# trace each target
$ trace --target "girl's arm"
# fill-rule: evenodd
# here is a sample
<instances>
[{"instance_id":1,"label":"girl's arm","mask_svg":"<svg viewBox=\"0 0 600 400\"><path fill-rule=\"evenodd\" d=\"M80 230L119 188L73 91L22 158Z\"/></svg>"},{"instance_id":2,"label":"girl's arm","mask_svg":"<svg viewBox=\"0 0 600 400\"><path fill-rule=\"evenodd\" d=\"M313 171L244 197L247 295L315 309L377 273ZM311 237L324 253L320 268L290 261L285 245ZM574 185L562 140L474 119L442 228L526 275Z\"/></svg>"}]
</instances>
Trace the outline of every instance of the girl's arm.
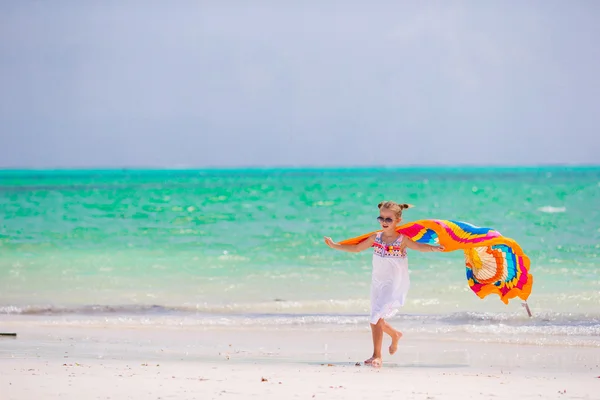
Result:
<instances>
[{"instance_id":1,"label":"girl's arm","mask_svg":"<svg viewBox=\"0 0 600 400\"><path fill-rule=\"evenodd\" d=\"M407 248L423 252L440 252L444 250L444 246L435 246L427 244L419 243L415 242L409 238L405 236L403 238L403 242Z\"/></svg>"},{"instance_id":2,"label":"girl's arm","mask_svg":"<svg viewBox=\"0 0 600 400\"><path fill-rule=\"evenodd\" d=\"M353 253L362 251L367 249L373 245L376 236L377 235L373 234L365 240L355 245L341 245L337 243L333 242L331 238L327 237L324 238L326 244L330 247L337 250L349 252L353 252Z\"/></svg>"}]
</instances>

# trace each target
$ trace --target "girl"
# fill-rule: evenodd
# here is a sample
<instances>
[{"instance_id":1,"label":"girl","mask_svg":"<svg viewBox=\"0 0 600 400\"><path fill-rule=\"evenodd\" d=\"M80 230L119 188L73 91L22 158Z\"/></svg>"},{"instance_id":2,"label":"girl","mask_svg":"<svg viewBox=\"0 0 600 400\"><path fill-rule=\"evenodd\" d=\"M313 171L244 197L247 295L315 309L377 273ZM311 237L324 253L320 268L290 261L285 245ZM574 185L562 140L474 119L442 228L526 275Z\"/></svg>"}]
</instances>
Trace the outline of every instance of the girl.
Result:
<instances>
[{"instance_id":1,"label":"girl","mask_svg":"<svg viewBox=\"0 0 600 400\"><path fill-rule=\"evenodd\" d=\"M330 237L325 237L325 244L334 249L349 252L360 252L374 246L371 291L371 303L370 324L372 332L373 348L373 354L365 363L379 368L382 364L381 350L384 331L393 341L389 347L389 353L393 354L397 351L398 343L403 334L384 321L396 314L397 308L404 305L406 297L410 284L406 248L425 252L430 251L443 251L443 247L417 243L408 238L396 232L397 226L402 220L402 211L413 206L406 204L398 204L392 201L379 202L380 215L377 219L381 225L382 230L372 235L361 243L354 245L341 245L332 241Z\"/></svg>"}]
</instances>

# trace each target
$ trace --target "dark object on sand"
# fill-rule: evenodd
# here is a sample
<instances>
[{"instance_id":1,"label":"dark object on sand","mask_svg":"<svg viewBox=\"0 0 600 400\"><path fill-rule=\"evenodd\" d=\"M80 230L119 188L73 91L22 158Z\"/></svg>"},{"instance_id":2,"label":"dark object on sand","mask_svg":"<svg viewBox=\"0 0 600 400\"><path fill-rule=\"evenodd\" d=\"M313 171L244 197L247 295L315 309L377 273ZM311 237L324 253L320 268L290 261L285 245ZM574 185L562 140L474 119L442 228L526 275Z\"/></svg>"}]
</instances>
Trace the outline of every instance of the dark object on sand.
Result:
<instances>
[{"instance_id":1,"label":"dark object on sand","mask_svg":"<svg viewBox=\"0 0 600 400\"><path fill-rule=\"evenodd\" d=\"M15 337L18 335L15 333L0 333L0 337Z\"/></svg>"}]
</instances>

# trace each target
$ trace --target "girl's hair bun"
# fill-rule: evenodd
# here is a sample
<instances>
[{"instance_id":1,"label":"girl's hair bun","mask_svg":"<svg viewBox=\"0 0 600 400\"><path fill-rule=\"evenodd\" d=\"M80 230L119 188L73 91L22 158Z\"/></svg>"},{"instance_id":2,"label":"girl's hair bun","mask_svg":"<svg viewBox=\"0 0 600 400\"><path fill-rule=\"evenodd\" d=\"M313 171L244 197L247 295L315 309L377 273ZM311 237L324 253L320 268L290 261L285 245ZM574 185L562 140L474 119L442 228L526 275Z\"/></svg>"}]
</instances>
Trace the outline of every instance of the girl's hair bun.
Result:
<instances>
[{"instance_id":1,"label":"girl's hair bun","mask_svg":"<svg viewBox=\"0 0 600 400\"><path fill-rule=\"evenodd\" d=\"M393 212L396 213L397 217L401 217L402 213L403 210L406 209L414 207L413 205L405 203L399 204L395 202L391 201L383 201L378 204L378 208L381 209L381 208L388 209Z\"/></svg>"}]
</instances>

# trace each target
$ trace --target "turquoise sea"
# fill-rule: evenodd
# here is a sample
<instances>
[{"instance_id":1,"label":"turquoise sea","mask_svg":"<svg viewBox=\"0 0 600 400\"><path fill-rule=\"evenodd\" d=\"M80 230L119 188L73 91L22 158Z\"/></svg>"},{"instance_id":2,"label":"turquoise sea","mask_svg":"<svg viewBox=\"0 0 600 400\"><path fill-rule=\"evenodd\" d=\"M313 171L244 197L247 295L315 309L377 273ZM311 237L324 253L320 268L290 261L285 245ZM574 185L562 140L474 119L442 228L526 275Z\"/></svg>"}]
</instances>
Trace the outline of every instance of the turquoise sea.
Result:
<instances>
[{"instance_id":1,"label":"turquoise sea","mask_svg":"<svg viewBox=\"0 0 600 400\"><path fill-rule=\"evenodd\" d=\"M323 325L346 329L367 329L371 252L352 254L330 250L323 242L324 234L338 241L377 229L378 202L385 199L417 205L404 213L405 221L427 218L453 219L495 229L519 242L531 260L534 287L528 302L535 316L529 319L517 298L506 307L495 294L481 301L467 286L462 253L409 253L412 284L407 304L394 319L396 325L409 331L483 333L519 338L529 335L547 336L600 346L600 167L490 168L455 168L256 169L190 170L118 170L0 171L0 316L80 324L107 323L278 327Z\"/></svg>"}]
</instances>

